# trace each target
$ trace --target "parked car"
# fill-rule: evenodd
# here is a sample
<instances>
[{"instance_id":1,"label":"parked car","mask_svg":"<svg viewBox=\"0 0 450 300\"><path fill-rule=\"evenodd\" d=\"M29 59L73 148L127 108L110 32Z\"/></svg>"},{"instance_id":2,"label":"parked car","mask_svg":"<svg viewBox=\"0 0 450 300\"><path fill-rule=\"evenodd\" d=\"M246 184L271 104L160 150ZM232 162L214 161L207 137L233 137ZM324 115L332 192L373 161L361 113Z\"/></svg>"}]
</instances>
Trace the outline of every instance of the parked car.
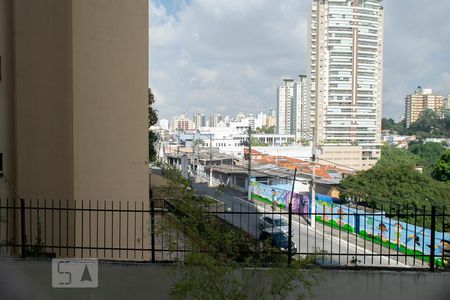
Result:
<instances>
[{"instance_id":1,"label":"parked car","mask_svg":"<svg viewBox=\"0 0 450 300\"><path fill-rule=\"evenodd\" d=\"M288 234L289 230L288 222L280 215L274 214L270 214L272 215L265 215L260 217L260 230L262 230L276 228L280 229L284 233ZM293 232L291 232L291 235L293 235Z\"/></svg>"},{"instance_id":2,"label":"parked car","mask_svg":"<svg viewBox=\"0 0 450 300\"><path fill-rule=\"evenodd\" d=\"M279 248L282 252L287 252L289 248L289 244L288 235L279 229L275 229L271 228L272 229L266 229L262 231L261 232L259 239L262 241L268 240L271 242L272 246ZM291 253L296 253L297 251L297 247L294 241L291 241Z\"/></svg>"}]
</instances>

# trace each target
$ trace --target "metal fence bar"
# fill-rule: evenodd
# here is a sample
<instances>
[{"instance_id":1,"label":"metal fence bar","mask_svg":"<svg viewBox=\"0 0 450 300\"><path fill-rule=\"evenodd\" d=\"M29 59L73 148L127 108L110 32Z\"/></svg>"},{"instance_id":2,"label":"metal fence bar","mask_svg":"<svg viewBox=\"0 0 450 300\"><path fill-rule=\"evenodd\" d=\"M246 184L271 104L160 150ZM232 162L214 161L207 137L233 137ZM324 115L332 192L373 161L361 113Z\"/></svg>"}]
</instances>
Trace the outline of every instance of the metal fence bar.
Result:
<instances>
[{"instance_id":1,"label":"metal fence bar","mask_svg":"<svg viewBox=\"0 0 450 300\"><path fill-rule=\"evenodd\" d=\"M154 200L152 196L152 192L150 191L150 206L151 218L150 216L151 222L151 261L154 263L156 261L155 244L155 204Z\"/></svg>"},{"instance_id":2,"label":"metal fence bar","mask_svg":"<svg viewBox=\"0 0 450 300\"><path fill-rule=\"evenodd\" d=\"M434 206L432 206L431 211L431 232L430 259L430 270L433 271L435 270L435 233L436 225L435 227L436 215L436 207Z\"/></svg>"},{"instance_id":3,"label":"metal fence bar","mask_svg":"<svg viewBox=\"0 0 450 300\"><path fill-rule=\"evenodd\" d=\"M257 205L239 202L218 206L199 205L206 215L215 216L240 232L251 244L251 251L260 251L260 216L273 214L280 215L288 221L287 237L288 247L285 252L275 249L275 255L285 255L288 263L300 256L318 254L319 262L345 265L356 264L400 267L404 264L413 267L427 266L430 271L447 267L448 259L445 242L448 231L449 215L445 207L439 210L435 207L430 210L397 206L388 208L386 215L359 203L355 206L358 212L354 216L354 210L347 210L343 204L335 205L332 211L328 207L310 216L318 219L322 224L312 229L303 218L303 211L294 213L294 201L282 208L278 206L272 213L265 213L265 203ZM184 223L176 224L181 212L177 207L176 200L151 199L150 208L136 202L134 206L122 203L107 205L105 200L103 207L96 200L96 205L66 201L65 205L60 201L55 205L54 200L21 200L19 205L13 202L0 200L0 213L3 221L0 236L2 253L13 253L15 249L21 249L21 255L50 255L59 256L71 254L75 257L98 256L102 253L104 258L160 261L183 260L186 254L195 251L206 251L192 237L190 228L186 228ZM20 231L14 229L11 219L17 214L20 219ZM402 235L393 229L401 223L403 227ZM294 240L299 242L296 253L292 252ZM19 238L9 240L9 235L15 231ZM354 231L344 226L350 222L355 227ZM381 228L380 221L387 228ZM2 240L6 235L7 243ZM6 218L7 224L3 226Z\"/></svg>"},{"instance_id":4,"label":"metal fence bar","mask_svg":"<svg viewBox=\"0 0 450 300\"><path fill-rule=\"evenodd\" d=\"M25 220L25 201L24 199L20 199L20 203L21 225L21 242L22 246L21 249L22 253L22 257L25 258L26 254L26 240L25 225L26 227ZM30 224L31 222L31 217L30 219Z\"/></svg>"}]
</instances>

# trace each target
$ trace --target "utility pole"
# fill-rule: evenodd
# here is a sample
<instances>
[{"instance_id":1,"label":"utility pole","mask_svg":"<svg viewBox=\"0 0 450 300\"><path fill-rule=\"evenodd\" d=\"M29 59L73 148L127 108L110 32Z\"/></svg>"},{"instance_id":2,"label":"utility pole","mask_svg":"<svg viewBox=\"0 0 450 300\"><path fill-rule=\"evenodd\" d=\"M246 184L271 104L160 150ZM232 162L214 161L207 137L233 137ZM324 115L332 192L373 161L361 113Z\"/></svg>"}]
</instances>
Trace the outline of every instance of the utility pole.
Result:
<instances>
[{"instance_id":1,"label":"utility pole","mask_svg":"<svg viewBox=\"0 0 450 300\"><path fill-rule=\"evenodd\" d=\"M177 163L176 161L177 165L177 169L181 169L181 165L179 151L179 147L180 135L178 134L180 134L178 131L177 140Z\"/></svg>"},{"instance_id":2,"label":"utility pole","mask_svg":"<svg viewBox=\"0 0 450 300\"><path fill-rule=\"evenodd\" d=\"M249 126L248 129L248 150L249 148L248 157L248 188L247 192L248 200L251 200L251 162L251 126Z\"/></svg>"},{"instance_id":3,"label":"utility pole","mask_svg":"<svg viewBox=\"0 0 450 300\"><path fill-rule=\"evenodd\" d=\"M194 169L195 171L195 145L196 147L195 142L195 134L191 135L193 136L192 143L192 147L191 164L192 174L195 174ZM194 180L195 182L195 178L194 176Z\"/></svg>"},{"instance_id":4,"label":"utility pole","mask_svg":"<svg viewBox=\"0 0 450 300\"><path fill-rule=\"evenodd\" d=\"M306 134L311 137L312 137L312 157L311 156L312 166L312 172L310 185L311 199L311 221L310 225L314 228L315 227L316 199L316 174L317 152L317 139L316 141L317 133L317 126L315 126L312 133L312 136L307 132L305 131L302 132Z\"/></svg>"},{"instance_id":5,"label":"utility pole","mask_svg":"<svg viewBox=\"0 0 450 300\"><path fill-rule=\"evenodd\" d=\"M289 212L288 219L288 265L291 265L292 259L292 201L295 190L296 176L297 172L297 168L295 168L294 173L294 175L292 187L290 198L288 206L288 214Z\"/></svg>"},{"instance_id":6,"label":"utility pole","mask_svg":"<svg viewBox=\"0 0 450 300\"><path fill-rule=\"evenodd\" d=\"M315 216L316 210L316 160L316 146L317 148L315 137L313 137L312 150L312 164L313 162L312 170L311 191L311 227L315 228L315 222L316 214Z\"/></svg>"},{"instance_id":7,"label":"utility pole","mask_svg":"<svg viewBox=\"0 0 450 300\"><path fill-rule=\"evenodd\" d=\"M212 134L210 134L210 162L209 179L209 186L211 187L213 183L212 178Z\"/></svg>"}]
</instances>

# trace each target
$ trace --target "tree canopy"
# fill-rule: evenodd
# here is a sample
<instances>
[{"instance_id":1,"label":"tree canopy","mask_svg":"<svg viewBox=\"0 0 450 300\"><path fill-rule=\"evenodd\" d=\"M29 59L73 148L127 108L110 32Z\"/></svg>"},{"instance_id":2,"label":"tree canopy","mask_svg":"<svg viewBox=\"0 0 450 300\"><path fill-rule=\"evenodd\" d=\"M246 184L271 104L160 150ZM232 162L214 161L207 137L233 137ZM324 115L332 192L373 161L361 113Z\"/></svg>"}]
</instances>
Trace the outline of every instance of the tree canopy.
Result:
<instances>
[{"instance_id":1,"label":"tree canopy","mask_svg":"<svg viewBox=\"0 0 450 300\"><path fill-rule=\"evenodd\" d=\"M148 124L149 130L148 130L149 152L149 161L153 161L156 159L156 155L155 142L156 142L158 138L155 132L151 131L150 127L156 124L158 120L157 111L154 107L155 99L153 94L150 88L148 90Z\"/></svg>"},{"instance_id":2,"label":"tree canopy","mask_svg":"<svg viewBox=\"0 0 450 300\"><path fill-rule=\"evenodd\" d=\"M417 161L417 157L413 154L407 151L395 148L384 147L382 150L382 156L378 163L372 168L366 171L362 171L352 176L347 177L340 182L341 198L346 200L351 199L361 202L373 204L377 209L386 209L393 204L408 205L412 205L420 208L424 206L428 209L432 206L450 206L450 185L437 181L428 175L416 171L414 167ZM447 151L448 155L448 160L450 163L450 152Z\"/></svg>"},{"instance_id":3,"label":"tree canopy","mask_svg":"<svg viewBox=\"0 0 450 300\"><path fill-rule=\"evenodd\" d=\"M397 123L393 119L389 118L382 118L382 130L388 130L392 133L397 133L401 135L415 135L421 139L433 137L450 137L450 110L446 110L437 112L430 109L427 109L422 112L417 120L411 124L409 128L406 128L406 124L405 119Z\"/></svg>"},{"instance_id":4,"label":"tree canopy","mask_svg":"<svg viewBox=\"0 0 450 300\"><path fill-rule=\"evenodd\" d=\"M437 180L446 182L450 182L450 149L444 152L436 163L434 169L432 173L433 178Z\"/></svg>"},{"instance_id":5,"label":"tree canopy","mask_svg":"<svg viewBox=\"0 0 450 300\"><path fill-rule=\"evenodd\" d=\"M417 156L418 163L424 167L427 174L430 174L436 162L441 156L445 152L446 148L440 143L430 142L425 143L411 143L409 146L408 151L413 154Z\"/></svg>"}]
</instances>

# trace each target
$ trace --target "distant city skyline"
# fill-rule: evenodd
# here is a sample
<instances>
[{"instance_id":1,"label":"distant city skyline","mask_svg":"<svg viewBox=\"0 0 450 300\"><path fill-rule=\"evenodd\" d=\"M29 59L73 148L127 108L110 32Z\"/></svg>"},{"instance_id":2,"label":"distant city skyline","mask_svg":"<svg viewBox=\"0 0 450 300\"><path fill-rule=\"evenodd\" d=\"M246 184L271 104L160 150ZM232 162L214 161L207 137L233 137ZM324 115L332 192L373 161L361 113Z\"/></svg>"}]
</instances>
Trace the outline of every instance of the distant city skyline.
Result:
<instances>
[{"instance_id":1,"label":"distant city skyline","mask_svg":"<svg viewBox=\"0 0 450 300\"><path fill-rule=\"evenodd\" d=\"M195 112L207 113L211 111L225 115L233 115L240 111L245 113L264 110L276 104L276 88L284 77L294 77L307 72L307 23L312 1L285 0L279 3L275 1L214 1L198 0L186 1L152 0L150 7L150 85L157 99L156 106L162 119L185 112L191 115ZM384 79L383 100L383 117L391 117L397 120L404 114L404 97L418 86L430 87L438 94L446 95L450 94L450 61L448 57L450 23L447 16L450 6L450 1L438 0L431 5L426 1L413 0L409 1L382 1L385 9ZM417 12L422 12L418 19Z\"/></svg>"}]
</instances>

